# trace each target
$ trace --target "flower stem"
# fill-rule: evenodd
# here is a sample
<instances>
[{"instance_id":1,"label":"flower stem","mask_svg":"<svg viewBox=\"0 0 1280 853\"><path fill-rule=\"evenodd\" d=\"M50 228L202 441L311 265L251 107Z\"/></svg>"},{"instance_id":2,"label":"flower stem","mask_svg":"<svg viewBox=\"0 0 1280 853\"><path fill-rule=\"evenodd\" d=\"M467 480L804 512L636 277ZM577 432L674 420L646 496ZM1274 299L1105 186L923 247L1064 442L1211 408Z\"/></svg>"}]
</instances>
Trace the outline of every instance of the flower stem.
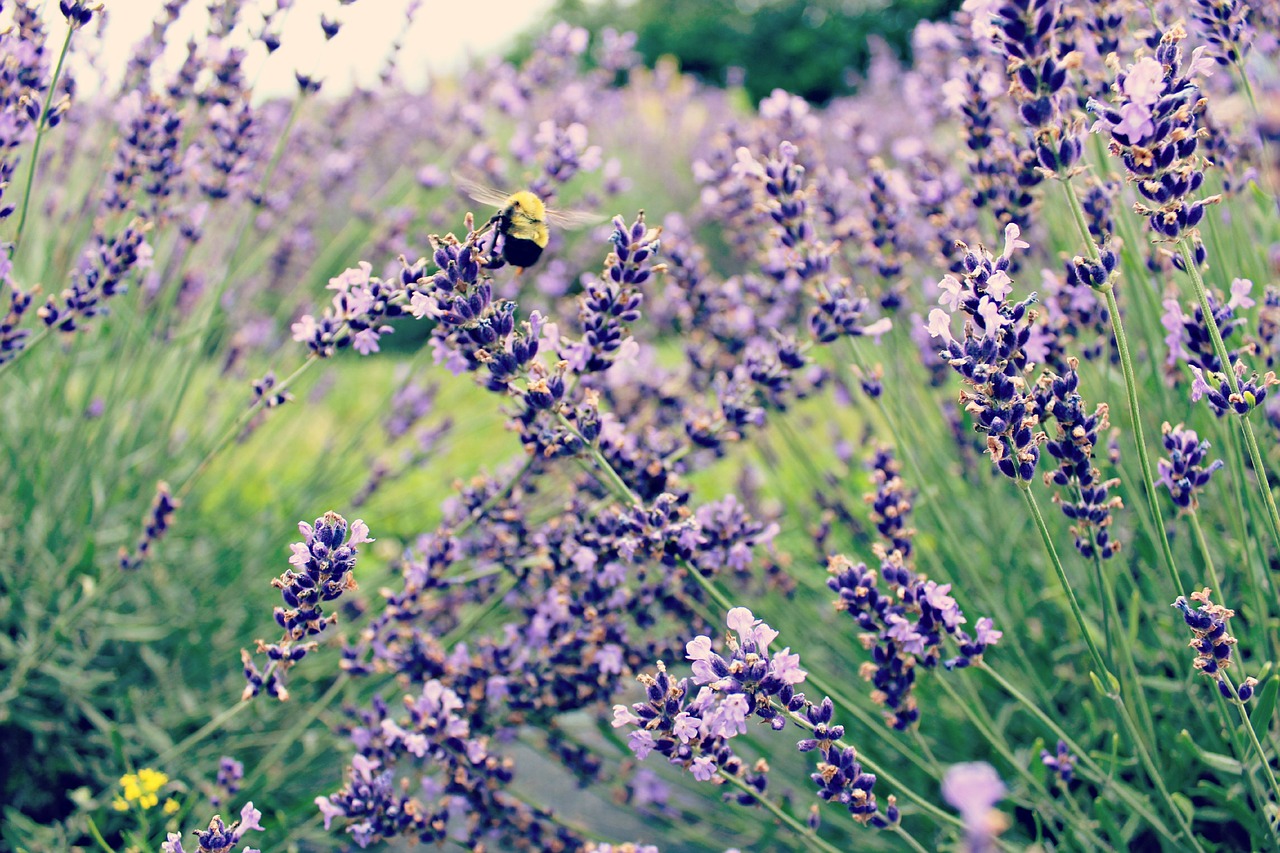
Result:
<instances>
[{"instance_id":1,"label":"flower stem","mask_svg":"<svg viewBox=\"0 0 1280 853\"><path fill-rule=\"evenodd\" d=\"M1201 310L1209 330L1214 350L1233 394L1239 395L1239 383L1208 300L1207 291L1188 238L1184 237L1177 242L1184 265L1192 281ZM1275 543L1280 549L1280 515L1271 490L1268 477L1253 429L1247 415L1240 416L1240 422L1249 454L1267 510L1271 531Z\"/></svg>"},{"instance_id":2,"label":"flower stem","mask_svg":"<svg viewBox=\"0 0 1280 853\"><path fill-rule=\"evenodd\" d=\"M1082 634L1099 675L1108 680L1113 678L1096 645L1067 575L1054 546L1050 532L1029 485L1019 482L1019 487L1041 537L1061 586L1066 596L1074 618Z\"/></svg>"},{"instance_id":3,"label":"flower stem","mask_svg":"<svg viewBox=\"0 0 1280 853\"><path fill-rule=\"evenodd\" d=\"M813 830L764 796L758 791L737 777L722 770L717 769L717 775L721 778L750 795L783 823L795 832L805 838L814 846L810 849L822 850L826 853L841 853L840 849L820 838Z\"/></svg>"},{"instance_id":4,"label":"flower stem","mask_svg":"<svg viewBox=\"0 0 1280 853\"><path fill-rule=\"evenodd\" d=\"M265 396L250 405L210 449L194 470L183 482L174 494L176 500L181 501L188 494L198 478L204 473L220 452L236 438L256 413L264 407L267 397ZM283 393L321 359L312 352L295 371L271 388L273 394Z\"/></svg>"},{"instance_id":5,"label":"flower stem","mask_svg":"<svg viewBox=\"0 0 1280 853\"><path fill-rule=\"evenodd\" d=\"M1224 670L1221 675L1232 695L1230 702L1236 706L1244 728L1249 738L1273 794L1276 798L1276 803L1280 805L1280 788L1266 752L1259 739L1246 708L1229 676ZM1273 816L1266 816L1267 823L1273 834L1280 842L1280 836L1277 832L1277 826Z\"/></svg>"},{"instance_id":6,"label":"flower stem","mask_svg":"<svg viewBox=\"0 0 1280 853\"><path fill-rule=\"evenodd\" d=\"M68 23L68 30L59 55L40 116L37 122L37 126L18 223L14 238L9 248L9 255L11 259L16 253L23 234L29 210L29 205L44 132L47 127L47 119L50 108L75 29Z\"/></svg>"}]
</instances>

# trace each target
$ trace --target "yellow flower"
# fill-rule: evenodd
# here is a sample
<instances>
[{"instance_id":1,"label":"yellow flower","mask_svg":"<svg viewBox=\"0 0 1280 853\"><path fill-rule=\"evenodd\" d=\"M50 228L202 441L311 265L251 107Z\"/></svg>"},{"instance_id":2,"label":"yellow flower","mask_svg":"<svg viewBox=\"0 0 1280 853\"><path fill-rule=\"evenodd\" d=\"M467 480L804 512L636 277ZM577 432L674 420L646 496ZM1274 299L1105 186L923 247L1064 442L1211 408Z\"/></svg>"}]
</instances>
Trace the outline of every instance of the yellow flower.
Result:
<instances>
[{"instance_id":1,"label":"yellow flower","mask_svg":"<svg viewBox=\"0 0 1280 853\"><path fill-rule=\"evenodd\" d=\"M177 801L171 797L165 800L163 807L163 812L167 815L171 815L177 812L180 807Z\"/></svg>"},{"instance_id":2,"label":"yellow flower","mask_svg":"<svg viewBox=\"0 0 1280 853\"><path fill-rule=\"evenodd\" d=\"M137 802L142 809L152 808L160 802L156 793L168 783L169 777L164 773L148 768L142 768L135 774L126 774L119 779L123 797L118 796L112 805L119 810L127 810L129 802Z\"/></svg>"},{"instance_id":3,"label":"yellow flower","mask_svg":"<svg viewBox=\"0 0 1280 853\"><path fill-rule=\"evenodd\" d=\"M119 796L116 796L111 804L115 810L123 812L128 810L129 806L126 800Z\"/></svg>"}]
</instances>

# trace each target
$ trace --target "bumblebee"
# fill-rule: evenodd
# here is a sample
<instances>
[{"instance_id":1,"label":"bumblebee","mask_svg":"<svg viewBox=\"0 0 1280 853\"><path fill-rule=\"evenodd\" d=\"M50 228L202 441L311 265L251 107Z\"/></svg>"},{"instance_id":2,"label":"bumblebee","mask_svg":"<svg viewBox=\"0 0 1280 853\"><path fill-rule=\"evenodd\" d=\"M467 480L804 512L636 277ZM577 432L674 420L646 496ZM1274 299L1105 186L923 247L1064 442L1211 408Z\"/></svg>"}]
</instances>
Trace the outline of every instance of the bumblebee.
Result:
<instances>
[{"instance_id":1,"label":"bumblebee","mask_svg":"<svg viewBox=\"0 0 1280 853\"><path fill-rule=\"evenodd\" d=\"M458 186L475 201L500 208L482 229L493 228L503 236L502 258L506 262L522 270L536 264L547 245L550 237L549 224L567 228L583 227L602 221L602 216L580 211L561 211L549 209L538 195L528 190L522 190L508 195L455 174L454 179Z\"/></svg>"}]
</instances>

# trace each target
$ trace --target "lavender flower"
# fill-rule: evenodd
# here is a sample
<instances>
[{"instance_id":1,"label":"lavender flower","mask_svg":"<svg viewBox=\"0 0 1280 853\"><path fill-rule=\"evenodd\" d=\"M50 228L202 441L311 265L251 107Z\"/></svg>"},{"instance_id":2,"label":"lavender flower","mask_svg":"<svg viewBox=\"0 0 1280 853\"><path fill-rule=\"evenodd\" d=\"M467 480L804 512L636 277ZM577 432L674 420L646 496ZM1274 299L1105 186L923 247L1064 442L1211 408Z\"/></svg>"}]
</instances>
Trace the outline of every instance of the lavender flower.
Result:
<instances>
[{"instance_id":1,"label":"lavender flower","mask_svg":"<svg viewBox=\"0 0 1280 853\"><path fill-rule=\"evenodd\" d=\"M919 719L919 710L913 693L918 671L931 669L941 662L946 670L964 668L981 659L985 651L1003 636L986 616L977 620L973 637L961 628L968 621L950 594L951 584L939 584L909 569L899 551L886 552L877 545L881 561L878 573L841 555L830 558L828 587L837 593L836 609L847 612L866 633L859 639L873 658L859 667L859 674L872 685L872 701L885 707L885 720L897 730L906 730ZM943 661L943 641L949 637L958 654Z\"/></svg>"},{"instance_id":2,"label":"lavender flower","mask_svg":"<svg viewBox=\"0 0 1280 853\"><path fill-rule=\"evenodd\" d=\"M94 247L86 252L79 266L72 274L72 284L57 297L49 296L45 304L36 314L47 328L66 333L70 333L82 327L84 320L106 312L104 301L127 291L127 278L132 274L150 267L154 250L145 240L151 226L141 221L133 221L118 236L108 239L101 235L96 238Z\"/></svg>"},{"instance_id":3,"label":"lavender flower","mask_svg":"<svg viewBox=\"0 0 1280 853\"><path fill-rule=\"evenodd\" d=\"M1120 542L1110 538L1111 511L1122 506L1121 497L1109 495L1110 489L1120 484L1116 478L1104 480L1092 463L1099 432L1109 427L1107 404L1099 404L1091 415L1086 412L1083 399L1078 392L1079 379L1076 359L1068 359L1068 370L1064 376L1045 374L1036 388L1037 406L1044 416L1053 416L1057 424L1056 437L1047 441L1046 449L1059 463L1058 470L1045 474L1045 481L1069 490L1065 496L1060 492L1053 498L1067 518L1076 523L1072 528L1076 548L1085 558L1109 559L1120 550Z\"/></svg>"},{"instance_id":4,"label":"lavender flower","mask_svg":"<svg viewBox=\"0 0 1280 853\"><path fill-rule=\"evenodd\" d=\"M381 321L406 314L403 295L404 282L389 282L371 275L371 265L362 261L359 267L348 269L339 276L330 279L328 288L335 291L331 307L326 307L319 319L307 313L292 325L293 340L306 344L317 357L326 358L349 346L362 355L379 352L379 338L393 330ZM417 267L404 263L405 276L418 276Z\"/></svg>"},{"instance_id":5,"label":"lavender flower","mask_svg":"<svg viewBox=\"0 0 1280 853\"><path fill-rule=\"evenodd\" d=\"M1044 435L1034 430L1036 419L1035 403L1023 375L1028 359L1026 352L1033 316L1028 312L1035 295L1017 303L1009 299L1013 284L1007 272L1015 249L1026 247L1017 226L1011 223L1005 229L1006 247L997 258L980 246L977 251L965 250L963 279L948 275L938 284L943 293L939 300L948 310L936 308L929 313L928 332L945 345L938 353L958 372L969 389L962 393L962 401L975 420L975 429L987 435L987 450L1000 473L1020 483L1029 483L1034 476ZM954 339L950 326L954 314L964 317L964 340Z\"/></svg>"},{"instance_id":6,"label":"lavender flower","mask_svg":"<svg viewBox=\"0 0 1280 853\"><path fill-rule=\"evenodd\" d=\"M1214 349L1209 322L1197 301L1191 302L1185 310L1174 296L1164 299L1165 314L1160 319L1167 333L1164 340L1168 348L1165 364L1171 370L1180 362L1208 371L1221 372L1224 368ZM1250 295L1252 281L1237 278L1231 283L1231 297L1224 304L1219 295L1209 292L1206 296L1212 315L1212 322L1217 324L1224 345L1244 323L1244 318L1237 315L1240 310L1254 307L1255 301ZM1248 344L1227 350L1229 360L1234 364L1242 354L1251 350Z\"/></svg>"},{"instance_id":7,"label":"lavender flower","mask_svg":"<svg viewBox=\"0 0 1280 853\"><path fill-rule=\"evenodd\" d=\"M1041 763L1053 773L1056 784L1065 789L1073 782L1076 757L1072 755L1064 741L1058 740L1056 752L1051 753L1047 750L1041 750Z\"/></svg>"},{"instance_id":8,"label":"lavender flower","mask_svg":"<svg viewBox=\"0 0 1280 853\"><path fill-rule=\"evenodd\" d=\"M1193 639L1190 645L1197 652L1194 668L1216 681L1220 692L1224 698L1233 699L1230 683L1225 674L1232 664L1231 651L1237 640L1230 634L1228 621L1236 612L1211 601L1211 592L1207 587L1190 595L1191 601L1200 605L1194 609L1184 596L1179 596L1172 606L1182 611L1186 623L1193 633ZM1253 694L1257 680L1249 676L1236 689L1236 695L1242 701L1247 701Z\"/></svg>"},{"instance_id":9,"label":"lavender flower","mask_svg":"<svg viewBox=\"0 0 1280 853\"><path fill-rule=\"evenodd\" d=\"M222 756L220 760L213 791L210 795L210 805L215 809L221 807L224 802L234 798L240 789L240 784L243 779L244 773L243 763L228 756Z\"/></svg>"},{"instance_id":10,"label":"lavender flower","mask_svg":"<svg viewBox=\"0 0 1280 853\"><path fill-rule=\"evenodd\" d=\"M1019 116L1032 132L1034 149L1040 166L1050 173L1066 177L1081 155L1080 131L1065 121L1062 114L1067 94L1068 70L1077 59L1063 53L1058 42L1071 21L1061 14L1058 0L1006 0L993 10L992 21L997 43L1007 61L1006 71L1010 79L1010 92L1019 106Z\"/></svg>"},{"instance_id":11,"label":"lavender flower","mask_svg":"<svg viewBox=\"0 0 1280 853\"><path fill-rule=\"evenodd\" d=\"M218 814L211 819L207 830L196 830L192 832L200 846L189 853L223 853L230 850L240 843L245 833L251 830L262 831L260 823L261 813L250 801L241 810L239 819L227 826ZM162 853L188 853L181 840L181 834L171 831L161 846ZM242 853L260 853L260 851L246 846Z\"/></svg>"},{"instance_id":12,"label":"lavender flower","mask_svg":"<svg viewBox=\"0 0 1280 853\"><path fill-rule=\"evenodd\" d=\"M890 549L899 553L904 564L909 562L912 555L912 541L916 532L908 523L908 517L913 509L913 495L899 476L900 465L889 447L881 447L874 452L868 464L872 471L872 480L876 487L875 493L865 495L864 500L871 506L872 519L881 535L887 542Z\"/></svg>"},{"instance_id":13,"label":"lavender flower","mask_svg":"<svg viewBox=\"0 0 1280 853\"><path fill-rule=\"evenodd\" d=\"M1240 0L1195 0L1192 5L1192 15L1201 33L1210 46L1211 54L1216 62L1222 65L1242 65L1251 45L1254 34L1254 28L1249 20L1250 6Z\"/></svg>"},{"instance_id":14,"label":"lavender flower","mask_svg":"<svg viewBox=\"0 0 1280 853\"><path fill-rule=\"evenodd\" d=\"M1255 372L1246 378L1245 373L1247 369L1243 362L1237 361L1232 366L1239 389L1238 393L1231 390L1230 383L1225 373L1202 370L1194 365L1191 369L1195 377L1191 389L1191 399L1194 403L1203 397L1216 416L1221 417L1231 412L1244 417L1267 399L1269 387L1280 383L1274 371L1269 371L1261 377Z\"/></svg>"},{"instance_id":15,"label":"lavender flower","mask_svg":"<svg viewBox=\"0 0 1280 853\"><path fill-rule=\"evenodd\" d=\"M1210 444L1207 440L1201 440L1194 430L1185 428L1182 424L1172 427L1166 421L1162 426L1163 443L1169 457L1156 460L1159 476L1157 483L1167 488L1175 504L1181 509L1195 511L1198 506L1198 492L1207 485L1212 474L1225 465L1221 459L1214 460L1206 466Z\"/></svg>"},{"instance_id":16,"label":"lavender flower","mask_svg":"<svg viewBox=\"0 0 1280 853\"><path fill-rule=\"evenodd\" d=\"M1219 202L1218 196L1193 201L1191 197L1203 184L1204 164L1196 152L1202 133L1198 123L1205 106L1193 77L1208 73L1212 64L1199 47L1184 66L1180 42L1186 38L1186 31L1179 24L1161 34L1155 56L1143 56L1117 76L1115 100L1108 105L1091 98L1087 108L1098 117L1091 130L1110 135L1109 151L1122 160L1130 181L1146 201L1135 206L1158 238L1175 241L1192 232L1202 219L1207 206ZM1195 253L1197 264L1204 261L1204 248L1197 240Z\"/></svg>"},{"instance_id":17,"label":"lavender flower","mask_svg":"<svg viewBox=\"0 0 1280 853\"><path fill-rule=\"evenodd\" d=\"M745 784L763 794L767 783L763 766L749 772L729 744L734 737L747 732L747 719L756 716L777 732L785 728L788 716L812 734L797 743L800 752L818 751L819 761L811 777L822 800L842 803L858 822L881 827L897 822L898 816L891 797L889 811L880 814L873 791L875 776L864 771L854 749L841 743L845 727L832 723L833 706L829 698L815 705L793 689L807 677L789 648L771 653L769 647L779 634L744 607L729 610L728 658L715 653L709 636L700 635L686 645L687 658L693 662L693 679L673 680L659 661L656 676L643 675L639 678L646 687L646 702L614 706L614 728L632 727L628 745L641 761L654 751L666 757L670 763L686 767L697 780L709 781L718 773L741 777ZM737 797L743 805L755 800L745 792ZM703 685L695 698L688 698L693 685Z\"/></svg>"},{"instance_id":18,"label":"lavender flower","mask_svg":"<svg viewBox=\"0 0 1280 853\"><path fill-rule=\"evenodd\" d=\"M994 767L985 762L973 762L953 765L947 770L942 783L942 794L944 799L961 813L966 829L966 850L970 853L986 853L994 848L995 838L1009 826L1008 817L993 807L1006 795L1007 790Z\"/></svg>"},{"instance_id":19,"label":"lavender flower","mask_svg":"<svg viewBox=\"0 0 1280 853\"><path fill-rule=\"evenodd\" d=\"M119 567L130 571L139 568L149 555L153 545L165 535L172 522L172 516L181 503L173 498L168 484L162 481L157 486L156 494L144 522L143 531L131 553L122 546L119 553Z\"/></svg>"},{"instance_id":20,"label":"lavender flower","mask_svg":"<svg viewBox=\"0 0 1280 853\"><path fill-rule=\"evenodd\" d=\"M363 520L355 520L349 527L345 517L330 511L312 525L300 521L299 528L305 540L291 545L293 553L289 561L294 567L273 580L271 585L280 590L286 606L274 608L275 619L284 632L280 641L273 643L257 642L257 652L266 655L270 662L266 675L259 671L248 650L241 650L246 678L245 699L255 696L265 687L269 694L282 701L289 697L283 681L288 669L319 646L316 642L299 642L306 638L321 635L337 618L335 614L324 615L323 605L338 598L345 592L357 588L353 573L359 545L373 541Z\"/></svg>"}]
</instances>

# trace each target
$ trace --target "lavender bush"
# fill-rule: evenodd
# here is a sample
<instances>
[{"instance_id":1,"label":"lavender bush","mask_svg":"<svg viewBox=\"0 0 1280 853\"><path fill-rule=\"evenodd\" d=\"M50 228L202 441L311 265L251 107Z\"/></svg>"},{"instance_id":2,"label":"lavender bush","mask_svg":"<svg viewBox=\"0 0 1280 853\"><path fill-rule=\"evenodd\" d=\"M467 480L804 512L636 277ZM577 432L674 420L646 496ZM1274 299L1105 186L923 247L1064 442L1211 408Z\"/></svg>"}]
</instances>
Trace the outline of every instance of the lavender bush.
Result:
<instances>
[{"instance_id":1,"label":"lavender bush","mask_svg":"<svg viewBox=\"0 0 1280 853\"><path fill-rule=\"evenodd\" d=\"M1280 275L1276 117L1280 15L1265 3L969 0L950 22L919 24L908 65L882 50L856 94L819 108L780 89L753 108L666 65L640 67L630 34L552 26L520 65L493 59L415 91L401 80L409 27L428 7L409 1L375 88L344 91L302 68L292 97L264 98L252 84L296 27L318 27L327 50L342 51L359 2L168 2L123 69L103 67L114 4L0 0L0 395L0 531L0 798L5 848L174 851L393 849L424 843L470 850L1237 850L1280 844L1276 505ZM576 232L553 219L542 260L525 271L508 263L512 231L464 190L472 179L599 218Z\"/></svg>"}]
</instances>

